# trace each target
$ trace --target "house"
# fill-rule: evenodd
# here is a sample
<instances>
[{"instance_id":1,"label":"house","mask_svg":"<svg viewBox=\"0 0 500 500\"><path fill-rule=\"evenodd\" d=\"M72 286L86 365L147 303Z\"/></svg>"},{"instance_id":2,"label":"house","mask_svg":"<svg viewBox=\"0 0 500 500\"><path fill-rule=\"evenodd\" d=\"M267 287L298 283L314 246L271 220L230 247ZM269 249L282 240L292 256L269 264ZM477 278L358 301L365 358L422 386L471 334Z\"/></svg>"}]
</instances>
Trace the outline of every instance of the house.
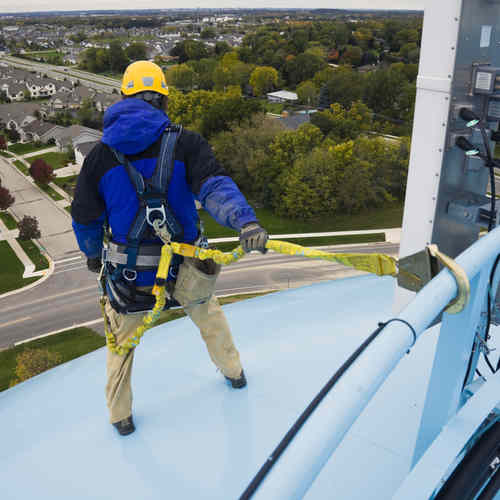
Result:
<instances>
[{"instance_id":1,"label":"house","mask_svg":"<svg viewBox=\"0 0 500 500\"><path fill-rule=\"evenodd\" d=\"M48 97L56 93L56 87L54 82L47 79L30 77L26 81L26 87L29 91L32 99Z\"/></svg>"},{"instance_id":2,"label":"house","mask_svg":"<svg viewBox=\"0 0 500 500\"><path fill-rule=\"evenodd\" d=\"M298 101L298 94L284 90L274 92L270 93L267 93L267 97L269 101L274 102L284 103L286 102L290 103L294 103Z\"/></svg>"},{"instance_id":3,"label":"house","mask_svg":"<svg viewBox=\"0 0 500 500\"><path fill-rule=\"evenodd\" d=\"M32 122L38 119L37 115L43 114L40 110L40 105L34 102L17 102L13 103L0 105L0 122L4 124L8 128L15 128L21 136L21 140L25 141L25 134L23 128Z\"/></svg>"},{"instance_id":4,"label":"house","mask_svg":"<svg viewBox=\"0 0 500 500\"><path fill-rule=\"evenodd\" d=\"M86 142L99 141L103 134L98 130L93 129L79 125L71 125L73 126L63 128L63 130L54 134L55 143L58 148L62 151L71 147L75 148L78 145Z\"/></svg>"},{"instance_id":5,"label":"house","mask_svg":"<svg viewBox=\"0 0 500 500\"><path fill-rule=\"evenodd\" d=\"M25 135L25 139L27 142L34 141L47 142L48 139L44 140L51 131L55 130L58 126L49 122L45 122L41 120L34 120L22 128Z\"/></svg>"},{"instance_id":6,"label":"house","mask_svg":"<svg viewBox=\"0 0 500 500\"><path fill-rule=\"evenodd\" d=\"M24 101L25 97L25 93L26 87L25 85L19 83L15 83L11 81L12 82L2 84L2 91L4 91L7 97L12 101L21 102L19 101Z\"/></svg>"},{"instance_id":7,"label":"house","mask_svg":"<svg viewBox=\"0 0 500 500\"><path fill-rule=\"evenodd\" d=\"M74 148L75 156L75 160L76 164L82 166L85 158L88 154L95 146L100 141L92 141L88 142L83 142L76 144Z\"/></svg>"},{"instance_id":8,"label":"house","mask_svg":"<svg viewBox=\"0 0 500 500\"><path fill-rule=\"evenodd\" d=\"M104 112L112 105L122 99L119 94L111 94L97 93L94 98L94 102L96 109L100 112Z\"/></svg>"}]
</instances>

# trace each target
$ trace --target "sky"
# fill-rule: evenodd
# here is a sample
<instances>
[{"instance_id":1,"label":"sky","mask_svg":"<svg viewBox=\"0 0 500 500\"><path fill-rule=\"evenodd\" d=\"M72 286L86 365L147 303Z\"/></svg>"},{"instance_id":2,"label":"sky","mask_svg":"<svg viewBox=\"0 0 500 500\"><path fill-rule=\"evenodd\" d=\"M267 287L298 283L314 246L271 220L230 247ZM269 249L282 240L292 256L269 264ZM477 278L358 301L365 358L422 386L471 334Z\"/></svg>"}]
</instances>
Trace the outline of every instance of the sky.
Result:
<instances>
[{"instance_id":1,"label":"sky","mask_svg":"<svg viewBox=\"0 0 500 500\"><path fill-rule=\"evenodd\" d=\"M379 8L388 9L422 9L426 0L291 0L255 0L251 2L245 0L137 0L129 4L120 0L91 0L73 5L66 0L22 0L18 2L8 2L8 0L0 0L0 12L4 13L15 12L44 11L85 9L90 10L122 9L126 8L141 9L159 8L163 9L174 8L284 8L316 8L375 9Z\"/></svg>"}]
</instances>

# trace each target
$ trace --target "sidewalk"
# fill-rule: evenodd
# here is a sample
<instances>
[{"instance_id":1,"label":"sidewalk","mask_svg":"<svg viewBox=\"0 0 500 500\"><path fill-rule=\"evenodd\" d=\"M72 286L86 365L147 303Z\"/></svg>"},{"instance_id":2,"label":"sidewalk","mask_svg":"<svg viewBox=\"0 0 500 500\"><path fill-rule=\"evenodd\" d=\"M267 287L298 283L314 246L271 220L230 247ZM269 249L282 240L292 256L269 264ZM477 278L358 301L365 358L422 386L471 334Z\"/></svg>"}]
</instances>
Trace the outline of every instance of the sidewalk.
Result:
<instances>
[{"instance_id":1,"label":"sidewalk","mask_svg":"<svg viewBox=\"0 0 500 500\"><path fill-rule=\"evenodd\" d=\"M10 152L13 154L18 156L22 158L27 158L41 155L46 153L53 152L59 152L59 150L56 145L52 147L48 148L29 153L23 154L25 155L20 155L16 153Z\"/></svg>"},{"instance_id":2,"label":"sidewalk","mask_svg":"<svg viewBox=\"0 0 500 500\"><path fill-rule=\"evenodd\" d=\"M72 164L65 167L58 169L54 171L56 177L64 177L76 175L80 174L81 166L76 164Z\"/></svg>"},{"instance_id":3,"label":"sidewalk","mask_svg":"<svg viewBox=\"0 0 500 500\"><path fill-rule=\"evenodd\" d=\"M16 199L10 210L19 221L26 215L33 216L38 219L41 233L40 243L52 259L56 260L66 257L71 253L77 253L78 247L73 232L69 213L44 193L5 158L0 157L0 171L7 187ZM16 159L23 161L22 157L15 155Z\"/></svg>"},{"instance_id":4,"label":"sidewalk","mask_svg":"<svg viewBox=\"0 0 500 500\"><path fill-rule=\"evenodd\" d=\"M27 278L45 275L48 269L46 270L35 272L35 266L18 242L14 239L19 235L19 229L13 230L9 230L0 218L0 240L6 240L18 258L24 266L25 270L22 277Z\"/></svg>"}]
</instances>

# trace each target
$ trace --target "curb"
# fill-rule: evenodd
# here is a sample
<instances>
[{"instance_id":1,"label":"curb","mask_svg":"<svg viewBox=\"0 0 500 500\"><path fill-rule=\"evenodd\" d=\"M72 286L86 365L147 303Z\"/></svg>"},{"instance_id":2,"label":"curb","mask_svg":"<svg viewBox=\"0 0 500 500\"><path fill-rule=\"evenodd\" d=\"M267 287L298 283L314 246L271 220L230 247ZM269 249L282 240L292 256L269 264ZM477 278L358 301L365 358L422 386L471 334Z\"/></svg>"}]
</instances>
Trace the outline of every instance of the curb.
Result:
<instances>
[{"instance_id":1,"label":"curb","mask_svg":"<svg viewBox=\"0 0 500 500\"><path fill-rule=\"evenodd\" d=\"M50 336L67 331L73 329L81 327L90 326L104 321L103 317L98 319L85 322L84 323L76 324L44 334L39 335L31 338L16 342L13 345L14 347L36 340Z\"/></svg>"},{"instance_id":2,"label":"curb","mask_svg":"<svg viewBox=\"0 0 500 500\"><path fill-rule=\"evenodd\" d=\"M49 262L49 266L48 271L44 270L36 272L33 274L26 276L29 277L37 277L39 272L46 273L39 280L23 287L5 293L0 295L0 300L7 297L23 292L27 291L41 284L45 281L51 276L55 269L55 265L52 259L46 252L42 251L42 252ZM39 246L38 242L35 240L31 240L33 241Z\"/></svg>"}]
</instances>

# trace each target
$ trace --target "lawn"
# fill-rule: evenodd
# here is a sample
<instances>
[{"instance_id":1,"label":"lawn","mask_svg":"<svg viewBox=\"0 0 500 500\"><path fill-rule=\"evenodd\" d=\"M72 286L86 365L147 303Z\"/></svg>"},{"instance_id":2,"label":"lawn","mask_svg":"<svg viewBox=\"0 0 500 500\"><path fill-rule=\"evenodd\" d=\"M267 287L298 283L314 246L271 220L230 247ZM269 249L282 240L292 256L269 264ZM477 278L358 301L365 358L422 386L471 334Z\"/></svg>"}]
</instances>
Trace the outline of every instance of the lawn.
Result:
<instances>
[{"instance_id":1,"label":"lawn","mask_svg":"<svg viewBox=\"0 0 500 500\"><path fill-rule=\"evenodd\" d=\"M0 151L0 156L2 156L6 158L12 158L12 155L9 153L5 151Z\"/></svg>"},{"instance_id":2,"label":"lawn","mask_svg":"<svg viewBox=\"0 0 500 500\"><path fill-rule=\"evenodd\" d=\"M2 264L0 272L0 294L8 292L22 287L39 279L38 277L25 279L21 278L24 272L24 266L19 260L10 246L6 241L0 241L0 261Z\"/></svg>"},{"instance_id":3,"label":"lawn","mask_svg":"<svg viewBox=\"0 0 500 500\"><path fill-rule=\"evenodd\" d=\"M33 143L16 143L8 147L8 150L13 152L19 155L22 155L52 147L45 144L39 145L38 146Z\"/></svg>"},{"instance_id":4,"label":"lawn","mask_svg":"<svg viewBox=\"0 0 500 500\"><path fill-rule=\"evenodd\" d=\"M0 352L0 391L7 389L11 380L15 378L16 356L23 351L27 349L41 348L60 353L62 357L62 362L66 362L95 350L105 345L105 338L88 328L80 327L26 343ZM262 293L243 294L224 297L219 299L220 303L224 305L259 296L264 295L271 292L264 292ZM185 316L184 311L180 308L166 312L163 319L155 325L162 324L179 318Z\"/></svg>"},{"instance_id":5,"label":"lawn","mask_svg":"<svg viewBox=\"0 0 500 500\"><path fill-rule=\"evenodd\" d=\"M43 191L56 201L57 201L63 200L63 197L56 192L53 188L48 185L45 185L38 183L35 184Z\"/></svg>"},{"instance_id":6,"label":"lawn","mask_svg":"<svg viewBox=\"0 0 500 500\"><path fill-rule=\"evenodd\" d=\"M46 258L41 254L40 250L36 244L32 240L24 241L17 239L18 242L35 265L35 271L37 271L48 268L49 264Z\"/></svg>"},{"instance_id":7,"label":"lawn","mask_svg":"<svg viewBox=\"0 0 500 500\"><path fill-rule=\"evenodd\" d=\"M52 352L59 352L62 356L63 362L66 362L95 350L105 345L105 339L100 335L88 328L80 327L47 337L40 339L0 352L0 391L7 389L11 380L15 378L16 356L23 351L27 349L40 348L47 349Z\"/></svg>"},{"instance_id":8,"label":"lawn","mask_svg":"<svg viewBox=\"0 0 500 500\"><path fill-rule=\"evenodd\" d=\"M60 177L56 177L53 182L59 186L59 187L65 191L72 197L74 196L74 192L76 185L78 175L71 175L73 176Z\"/></svg>"},{"instance_id":9,"label":"lawn","mask_svg":"<svg viewBox=\"0 0 500 500\"><path fill-rule=\"evenodd\" d=\"M309 247L314 247L335 245L369 243L378 242L385 242L385 235L381 233L379 234L367 234L363 235L322 237L300 238L284 238L279 241L287 241L294 244ZM210 246L224 252L229 252L240 244L237 242L225 242L223 243L210 244Z\"/></svg>"},{"instance_id":10,"label":"lawn","mask_svg":"<svg viewBox=\"0 0 500 500\"><path fill-rule=\"evenodd\" d=\"M66 153L58 152L50 152L27 158L26 159L31 165L35 160L42 159L48 164L55 170L63 167L67 165L68 161L68 156Z\"/></svg>"},{"instance_id":11,"label":"lawn","mask_svg":"<svg viewBox=\"0 0 500 500\"><path fill-rule=\"evenodd\" d=\"M13 163L24 175L28 176L29 174L29 170L27 166L20 160L16 160Z\"/></svg>"},{"instance_id":12,"label":"lawn","mask_svg":"<svg viewBox=\"0 0 500 500\"><path fill-rule=\"evenodd\" d=\"M269 209L257 209L256 214L262 226L271 234L287 234L302 233L347 231L391 228L402 227L403 205L394 204L386 207L375 209L370 209L354 215L347 214L335 215L311 221L303 221L290 219L274 215ZM210 238L237 236L237 232L219 225L203 209L199 213L204 225L205 234Z\"/></svg>"},{"instance_id":13,"label":"lawn","mask_svg":"<svg viewBox=\"0 0 500 500\"><path fill-rule=\"evenodd\" d=\"M15 229L17 228L17 224L15 220L9 213L4 211L0 211L0 218L4 223L9 230Z\"/></svg>"}]
</instances>

